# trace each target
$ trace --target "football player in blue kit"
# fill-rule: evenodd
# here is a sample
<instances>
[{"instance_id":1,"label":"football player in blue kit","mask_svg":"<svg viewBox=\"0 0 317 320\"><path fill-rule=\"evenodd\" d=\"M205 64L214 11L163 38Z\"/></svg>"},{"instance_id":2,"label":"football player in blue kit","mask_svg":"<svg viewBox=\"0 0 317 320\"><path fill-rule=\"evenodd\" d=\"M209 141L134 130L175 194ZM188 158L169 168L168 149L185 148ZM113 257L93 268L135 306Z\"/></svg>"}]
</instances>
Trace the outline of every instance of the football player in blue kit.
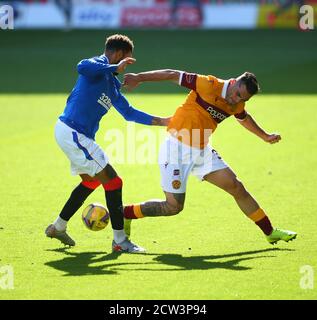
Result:
<instances>
[{"instance_id":1,"label":"football player in blue kit","mask_svg":"<svg viewBox=\"0 0 317 320\"><path fill-rule=\"evenodd\" d=\"M160 125L164 126L168 124L169 118L162 118L150 115L133 108L120 92L121 84L116 75L124 71L127 66L135 62L132 56L134 46L132 41L125 35L115 34L106 39L104 54L80 61L76 67L79 74L76 84L67 100L65 110L59 118L55 127L55 137L58 144L71 162L71 174L80 176L82 181L73 191L55 221L46 228L45 233L47 237L59 239L65 245L74 246L75 242L66 232L67 223L82 205L88 196L100 185L104 187L106 202L110 215L114 238L112 244L112 251L135 253L144 252L143 248L133 243L126 235L124 231L124 223L122 199L122 180L118 175L114 168L110 165L108 157L95 141L95 135L99 127L99 122L112 106L127 120L147 125Z\"/></svg>"}]
</instances>

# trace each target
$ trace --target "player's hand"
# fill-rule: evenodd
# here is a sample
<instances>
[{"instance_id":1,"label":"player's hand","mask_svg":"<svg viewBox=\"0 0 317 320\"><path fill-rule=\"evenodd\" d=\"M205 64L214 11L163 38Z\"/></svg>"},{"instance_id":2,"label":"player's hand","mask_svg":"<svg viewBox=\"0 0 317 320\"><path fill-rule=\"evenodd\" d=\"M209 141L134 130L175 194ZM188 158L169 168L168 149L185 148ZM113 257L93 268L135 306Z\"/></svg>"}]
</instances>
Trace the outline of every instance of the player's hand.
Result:
<instances>
[{"instance_id":1,"label":"player's hand","mask_svg":"<svg viewBox=\"0 0 317 320\"><path fill-rule=\"evenodd\" d=\"M162 125L164 126L168 126L172 118L172 115L171 117L163 118L162 121Z\"/></svg>"},{"instance_id":2,"label":"player's hand","mask_svg":"<svg viewBox=\"0 0 317 320\"><path fill-rule=\"evenodd\" d=\"M124 75L123 87L130 91L137 87L138 86L140 82L138 78L138 75L134 73L128 73Z\"/></svg>"},{"instance_id":3,"label":"player's hand","mask_svg":"<svg viewBox=\"0 0 317 320\"><path fill-rule=\"evenodd\" d=\"M169 123L172 117L163 118L157 117L153 117L152 121L152 125L163 126L168 126Z\"/></svg>"},{"instance_id":4,"label":"player's hand","mask_svg":"<svg viewBox=\"0 0 317 320\"><path fill-rule=\"evenodd\" d=\"M281 140L281 136L278 134L268 134L264 139L264 141L269 143L272 144L279 142Z\"/></svg>"},{"instance_id":5,"label":"player's hand","mask_svg":"<svg viewBox=\"0 0 317 320\"><path fill-rule=\"evenodd\" d=\"M128 57L122 60L118 63L117 71L118 73L122 73L125 69L127 66L128 65L132 64L136 62L136 59L135 59L131 57Z\"/></svg>"}]
</instances>

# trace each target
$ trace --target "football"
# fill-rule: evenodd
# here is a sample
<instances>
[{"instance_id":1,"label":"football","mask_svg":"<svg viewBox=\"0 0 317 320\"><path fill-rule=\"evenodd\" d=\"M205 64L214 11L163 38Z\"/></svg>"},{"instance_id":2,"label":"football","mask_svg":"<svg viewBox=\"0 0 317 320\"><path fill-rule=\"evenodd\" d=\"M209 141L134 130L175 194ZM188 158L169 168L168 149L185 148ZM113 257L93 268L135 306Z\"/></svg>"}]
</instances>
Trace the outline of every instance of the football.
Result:
<instances>
[{"instance_id":1,"label":"football","mask_svg":"<svg viewBox=\"0 0 317 320\"><path fill-rule=\"evenodd\" d=\"M97 203L92 203L87 206L84 210L82 214L82 220L86 227L90 230L95 231L99 231L103 229L109 224L110 216L108 211L104 205Z\"/></svg>"}]
</instances>

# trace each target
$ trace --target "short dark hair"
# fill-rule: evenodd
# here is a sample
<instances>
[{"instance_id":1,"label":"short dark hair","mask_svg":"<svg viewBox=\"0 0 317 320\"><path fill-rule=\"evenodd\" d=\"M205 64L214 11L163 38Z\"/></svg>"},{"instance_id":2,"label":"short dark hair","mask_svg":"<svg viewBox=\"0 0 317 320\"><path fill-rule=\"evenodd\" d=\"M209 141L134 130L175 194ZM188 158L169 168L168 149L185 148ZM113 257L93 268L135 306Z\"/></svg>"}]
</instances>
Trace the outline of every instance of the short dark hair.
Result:
<instances>
[{"instance_id":1,"label":"short dark hair","mask_svg":"<svg viewBox=\"0 0 317 320\"><path fill-rule=\"evenodd\" d=\"M246 88L249 94L253 95L258 93L260 90L260 88L256 77L253 73L249 72L245 72L240 78L239 80L244 84L246 85Z\"/></svg>"},{"instance_id":2,"label":"short dark hair","mask_svg":"<svg viewBox=\"0 0 317 320\"><path fill-rule=\"evenodd\" d=\"M108 51L117 51L121 50L125 53L132 52L134 47L132 40L130 40L127 36L119 34L115 34L106 38L105 46L105 50Z\"/></svg>"}]
</instances>

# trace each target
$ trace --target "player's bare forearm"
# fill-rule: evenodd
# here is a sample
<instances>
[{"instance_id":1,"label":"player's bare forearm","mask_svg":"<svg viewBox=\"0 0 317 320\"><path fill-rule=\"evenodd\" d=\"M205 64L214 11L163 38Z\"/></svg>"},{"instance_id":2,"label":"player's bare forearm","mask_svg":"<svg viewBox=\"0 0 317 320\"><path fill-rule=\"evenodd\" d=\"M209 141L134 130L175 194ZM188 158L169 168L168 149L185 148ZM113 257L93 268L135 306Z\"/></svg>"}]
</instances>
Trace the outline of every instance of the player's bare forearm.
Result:
<instances>
[{"instance_id":1,"label":"player's bare forearm","mask_svg":"<svg viewBox=\"0 0 317 320\"><path fill-rule=\"evenodd\" d=\"M152 121L152 125L161 126L168 126L168 125L170 121L171 117L164 118L158 117L153 117Z\"/></svg>"},{"instance_id":2,"label":"player's bare forearm","mask_svg":"<svg viewBox=\"0 0 317 320\"><path fill-rule=\"evenodd\" d=\"M136 62L136 59L135 59L131 57L128 57L122 60L118 63L118 66L116 71L118 72L116 73L120 73L124 72L124 71L128 65L130 65Z\"/></svg>"},{"instance_id":3,"label":"player's bare forearm","mask_svg":"<svg viewBox=\"0 0 317 320\"><path fill-rule=\"evenodd\" d=\"M267 134L255 121L252 117L248 114L244 120L239 122L242 126L262 139L264 139Z\"/></svg>"},{"instance_id":4,"label":"player's bare forearm","mask_svg":"<svg viewBox=\"0 0 317 320\"><path fill-rule=\"evenodd\" d=\"M272 144L277 142L281 140L281 136L278 134L272 133L274 134L270 134L263 130L256 122L252 117L252 116L248 114L246 118L242 121L239 121L240 124L248 130L256 135L264 141Z\"/></svg>"},{"instance_id":5,"label":"player's bare forearm","mask_svg":"<svg viewBox=\"0 0 317 320\"><path fill-rule=\"evenodd\" d=\"M139 82L158 81L164 81L168 80L176 82L178 82L181 71L169 69L166 69L162 70L157 70L145 72L142 72L137 74L137 78Z\"/></svg>"},{"instance_id":6,"label":"player's bare forearm","mask_svg":"<svg viewBox=\"0 0 317 320\"><path fill-rule=\"evenodd\" d=\"M172 81L176 83L178 83L181 72L181 71L174 70L170 69L165 69L163 70L157 70L145 72L137 73L139 74L132 73L128 73L124 75L124 79L123 86L129 90L131 90L138 86L139 84L143 82L164 81Z\"/></svg>"}]
</instances>

